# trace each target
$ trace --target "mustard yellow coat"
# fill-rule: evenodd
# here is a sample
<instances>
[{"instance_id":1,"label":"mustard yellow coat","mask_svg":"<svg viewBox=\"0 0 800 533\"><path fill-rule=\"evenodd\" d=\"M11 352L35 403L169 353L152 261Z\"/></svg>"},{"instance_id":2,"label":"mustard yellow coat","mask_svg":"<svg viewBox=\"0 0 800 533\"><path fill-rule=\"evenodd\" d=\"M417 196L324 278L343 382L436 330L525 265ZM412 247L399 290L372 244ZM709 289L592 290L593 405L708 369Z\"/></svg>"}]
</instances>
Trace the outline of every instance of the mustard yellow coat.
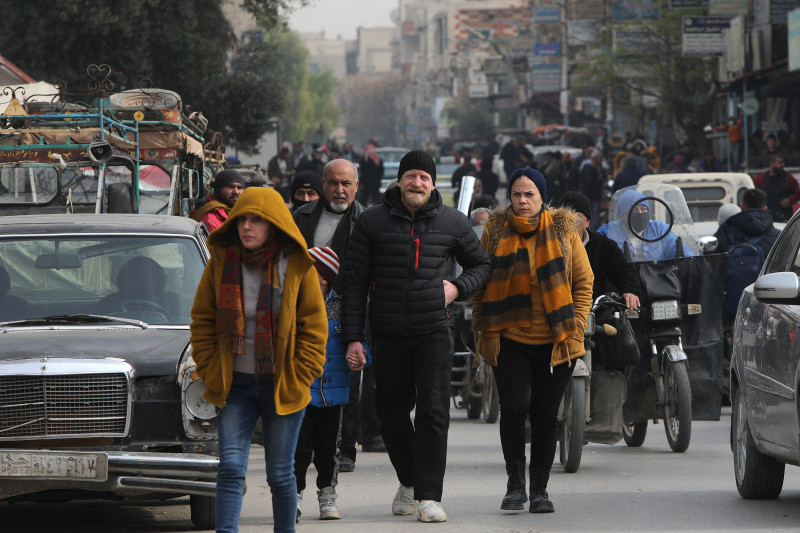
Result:
<instances>
[{"instance_id":1,"label":"mustard yellow coat","mask_svg":"<svg viewBox=\"0 0 800 533\"><path fill-rule=\"evenodd\" d=\"M311 400L310 387L315 377L322 376L328 332L326 311L313 258L308 254L306 244L279 193L270 188L248 188L238 199L225 223L211 233L208 243L211 256L199 283L192 310L191 343L198 376L208 385L203 398L218 407L223 407L231 387L233 377L234 353L219 350L216 329L218 288L221 281L227 245L240 246L234 242L234 235L238 235L237 218L244 214L257 214L271 223L286 236L291 244L283 246L282 261L287 260L277 327L274 359L276 368L274 383L276 409L278 415L287 415L303 409Z\"/></svg>"},{"instance_id":2,"label":"mustard yellow coat","mask_svg":"<svg viewBox=\"0 0 800 533\"><path fill-rule=\"evenodd\" d=\"M584 354L584 333L592 303L592 291L594 276L582 241L578 233L577 216L573 211L563 208L551 208L553 223L563 254L572 295L575 318L578 329L567 341L568 357L563 357L562 352L553 351L551 364L555 366L569 361ZM499 335L524 344L547 344L553 342L552 332L546 321L543 301L536 274L536 264L531 258L531 296L532 306L535 312L532 324L527 328L508 328ZM500 207L492 212L481 239L481 243L487 251L496 249L500 231L506 218L506 208ZM482 331L482 307L485 288L475 293L472 300L473 316L472 326L475 333ZM484 339L479 352L491 365L496 366L499 347L499 338L492 340Z\"/></svg>"}]
</instances>

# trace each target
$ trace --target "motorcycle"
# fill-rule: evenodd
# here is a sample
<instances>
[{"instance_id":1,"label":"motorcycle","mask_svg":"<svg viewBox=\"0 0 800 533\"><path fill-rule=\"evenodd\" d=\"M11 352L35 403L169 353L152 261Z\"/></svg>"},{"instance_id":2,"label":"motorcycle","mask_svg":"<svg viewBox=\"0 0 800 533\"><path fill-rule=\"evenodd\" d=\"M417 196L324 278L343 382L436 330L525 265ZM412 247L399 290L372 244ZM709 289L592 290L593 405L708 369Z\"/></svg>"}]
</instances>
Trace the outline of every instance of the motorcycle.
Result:
<instances>
[{"instance_id":1,"label":"motorcycle","mask_svg":"<svg viewBox=\"0 0 800 533\"><path fill-rule=\"evenodd\" d=\"M608 236L617 242L638 273L642 290L642 306L638 311L628 310L626 314L631 321L642 353L640 364L633 368L627 379L627 398L623 406L623 437L629 447L640 447L645 439L649 420L663 420L669 446L675 452L685 452L690 444L693 419L718 420L721 408L723 346L721 312L725 275L724 256L702 256L701 251L712 247L713 243L698 240L683 194L677 187L662 183L638 185L619 190L612 198L609 223L605 228Z\"/></svg>"},{"instance_id":2,"label":"motorcycle","mask_svg":"<svg viewBox=\"0 0 800 533\"><path fill-rule=\"evenodd\" d=\"M618 357L624 350L618 347L617 336L627 334L632 338L632 332L623 331L625 304L623 299L614 292L596 298L588 318L584 341L586 353L574 361L575 366L571 380L566 390L559 409L559 445L560 461L566 473L575 473L581 464L583 446L589 442L613 445L623 439L623 422L622 409L626 396L626 375L633 363L638 361L638 352L631 338L626 337L628 352L631 344L636 352L632 355L625 353L623 358Z\"/></svg>"},{"instance_id":3,"label":"motorcycle","mask_svg":"<svg viewBox=\"0 0 800 533\"><path fill-rule=\"evenodd\" d=\"M451 395L456 408L466 409L468 419L478 419L483 418L486 423L496 423L499 417L499 397L492 370L482 358L476 366L476 350L471 326L472 318L471 302L454 302L455 312L455 347L451 378ZM463 213L469 217L469 209L474 190L475 178L471 176L465 176L462 180L458 208ZM476 226L474 229L479 239L483 230L483 226ZM456 276L460 267L456 266Z\"/></svg>"}]
</instances>

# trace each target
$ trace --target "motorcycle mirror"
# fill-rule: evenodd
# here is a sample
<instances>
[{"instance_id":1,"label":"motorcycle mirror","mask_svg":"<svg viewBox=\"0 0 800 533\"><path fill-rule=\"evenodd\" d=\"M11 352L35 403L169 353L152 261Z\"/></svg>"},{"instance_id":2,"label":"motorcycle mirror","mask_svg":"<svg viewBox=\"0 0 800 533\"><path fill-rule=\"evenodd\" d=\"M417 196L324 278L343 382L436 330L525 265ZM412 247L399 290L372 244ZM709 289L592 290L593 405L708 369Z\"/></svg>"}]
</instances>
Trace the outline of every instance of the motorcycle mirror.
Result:
<instances>
[{"instance_id":1,"label":"motorcycle mirror","mask_svg":"<svg viewBox=\"0 0 800 533\"><path fill-rule=\"evenodd\" d=\"M698 239L698 244L703 253L708 253L712 252L716 250L718 246L718 239L713 236L703 236Z\"/></svg>"}]
</instances>

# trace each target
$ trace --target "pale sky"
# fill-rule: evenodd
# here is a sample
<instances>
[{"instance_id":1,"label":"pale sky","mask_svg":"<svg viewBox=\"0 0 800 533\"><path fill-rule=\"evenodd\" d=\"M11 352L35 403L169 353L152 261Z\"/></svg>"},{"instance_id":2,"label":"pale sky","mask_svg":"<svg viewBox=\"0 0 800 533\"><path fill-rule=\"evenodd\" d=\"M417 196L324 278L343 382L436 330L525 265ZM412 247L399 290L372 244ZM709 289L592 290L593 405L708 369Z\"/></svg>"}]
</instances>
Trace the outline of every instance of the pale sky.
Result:
<instances>
[{"instance_id":1,"label":"pale sky","mask_svg":"<svg viewBox=\"0 0 800 533\"><path fill-rule=\"evenodd\" d=\"M390 11L398 8L399 0L311 0L309 6L295 10L289 18L289 26L291 30L299 32L319 32L324 30L326 38L335 39L340 35L344 39L355 39L357 27L393 26L390 17Z\"/></svg>"}]
</instances>

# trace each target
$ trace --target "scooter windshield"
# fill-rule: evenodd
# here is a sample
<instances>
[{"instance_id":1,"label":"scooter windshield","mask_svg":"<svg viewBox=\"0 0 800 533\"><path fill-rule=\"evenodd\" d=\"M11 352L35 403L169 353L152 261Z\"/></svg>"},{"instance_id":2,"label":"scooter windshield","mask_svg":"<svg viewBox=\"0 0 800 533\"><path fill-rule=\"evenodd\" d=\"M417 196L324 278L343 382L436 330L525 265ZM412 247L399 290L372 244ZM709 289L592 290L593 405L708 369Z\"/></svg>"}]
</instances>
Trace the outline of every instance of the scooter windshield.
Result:
<instances>
[{"instance_id":1,"label":"scooter windshield","mask_svg":"<svg viewBox=\"0 0 800 533\"><path fill-rule=\"evenodd\" d=\"M609 222L597 231L607 236L616 242L629 260L635 262L665 260L696 255L700 254L697 235L691 215L682 192L678 187L667 184L651 184L647 183L624 188L616 192L612 197L609 212Z\"/></svg>"}]
</instances>

